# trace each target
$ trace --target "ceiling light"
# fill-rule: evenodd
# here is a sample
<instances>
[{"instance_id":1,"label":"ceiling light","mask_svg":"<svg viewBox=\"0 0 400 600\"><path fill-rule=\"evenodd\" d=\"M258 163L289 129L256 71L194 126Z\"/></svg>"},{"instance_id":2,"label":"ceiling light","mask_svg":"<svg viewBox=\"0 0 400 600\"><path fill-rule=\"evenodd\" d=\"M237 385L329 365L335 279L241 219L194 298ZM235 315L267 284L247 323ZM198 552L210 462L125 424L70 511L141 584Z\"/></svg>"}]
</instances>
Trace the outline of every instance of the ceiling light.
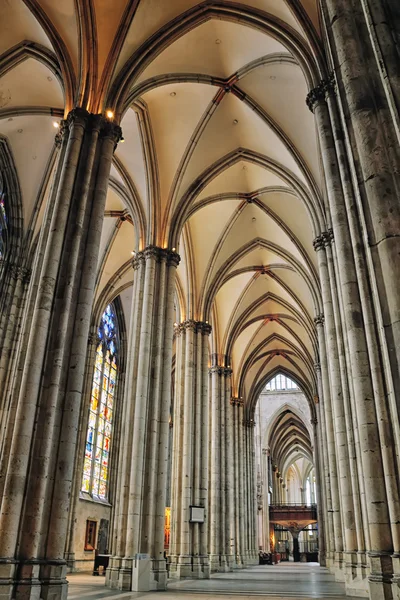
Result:
<instances>
[{"instance_id":1,"label":"ceiling light","mask_svg":"<svg viewBox=\"0 0 400 600\"><path fill-rule=\"evenodd\" d=\"M172 247L172 251L175 252L176 250L175 246L173 249Z\"/></svg>"},{"instance_id":2,"label":"ceiling light","mask_svg":"<svg viewBox=\"0 0 400 600\"><path fill-rule=\"evenodd\" d=\"M176 96L176 92L171 92L170 95L171 97L175 97Z\"/></svg>"},{"instance_id":3,"label":"ceiling light","mask_svg":"<svg viewBox=\"0 0 400 600\"><path fill-rule=\"evenodd\" d=\"M255 222L256 221L256 217L252 217L252 222Z\"/></svg>"},{"instance_id":4,"label":"ceiling light","mask_svg":"<svg viewBox=\"0 0 400 600\"><path fill-rule=\"evenodd\" d=\"M9 118L8 119L9 122L13 121L13 118L11 117Z\"/></svg>"},{"instance_id":5,"label":"ceiling light","mask_svg":"<svg viewBox=\"0 0 400 600\"><path fill-rule=\"evenodd\" d=\"M215 42L217 45L221 44L221 40L217 38L215 41Z\"/></svg>"},{"instance_id":6,"label":"ceiling light","mask_svg":"<svg viewBox=\"0 0 400 600\"><path fill-rule=\"evenodd\" d=\"M50 76L48 76L47 79L48 81L52 81L54 79Z\"/></svg>"},{"instance_id":7,"label":"ceiling light","mask_svg":"<svg viewBox=\"0 0 400 600\"><path fill-rule=\"evenodd\" d=\"M234 125L237 125L238 124L238 120L236 119L234 119L233 122Z\"/></svg>"},{"instance_id":8,"label":"ceiling light","mask_svg":"<svg viewBox=\"0 0 400 600\"><path fill-rule=\"evenodd\" d=\"M121 137L120 142L122 143L126 142L125 141L124 137Z\"/></svg>"},{"instance_id":9,"label":"ceiling light","mask_svg":"<svg viewBox=\"0 0 400 600\"><path fill-rule=\"evenodd\" d=\"M114 115L113 111L109 110L107 110L106 113L107 118L111 119L115 116Z\"/></svg>"},{"instance_id":10,"label":"ceiling light","mask_svg":"<svg viewBox=\"0 0 400 600\"><path fill-rule=\"evenodd\" d=\"M58 122L54 121L53 123L53 127L58 128L60 127L60 124Z\"/></svg>"},{"instance_id":11,"label":"ceiling light","mask_svg":"<svg viewBox=\"0 0 400 600\"><path fill-rule=\"evenodd\" d=\"M38 156L34 155L32 156L33 160L36 160L38 158L36 157Z\"/></svg>"},{"instance_id":12,"label":"ceiling light","mask_svg":"<svg viewBox=\"0 0 400 600\"><path fill-rule=\"evenodd\" d=\"M21 128L17 130L18 133L22 133L23 131L23 129Z\"/></svg>"},{"instance_id":13,"label":"ceiling light","mask_svg":"<svg viewBox=\"0 0 400 600\"><path fill-rule=\"evenodd\" d=\"M270 78L271 80L275 80L276 78L276 76L271 75Z\"/></svg>"}]
</instances>

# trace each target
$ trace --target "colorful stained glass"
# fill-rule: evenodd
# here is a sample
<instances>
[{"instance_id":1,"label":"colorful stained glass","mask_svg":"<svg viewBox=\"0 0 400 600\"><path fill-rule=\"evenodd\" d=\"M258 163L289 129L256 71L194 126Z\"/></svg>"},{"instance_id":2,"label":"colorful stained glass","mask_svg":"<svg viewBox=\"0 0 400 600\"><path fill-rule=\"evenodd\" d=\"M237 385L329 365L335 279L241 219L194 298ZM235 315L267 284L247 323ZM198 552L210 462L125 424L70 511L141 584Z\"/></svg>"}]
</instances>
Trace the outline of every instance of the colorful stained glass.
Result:
<instances>
[{"instance_id":1,"label":"colorful stained glass","mask_svg":"<svg viewBox=\"0 0 400 600\"><path fill-rule=\"evenodd\" d=\"M101 499L107 499L107 491L109 475L109 455L111 444L112 425L116 383L118 371L118 337L116 316L112 305L108 305L102 316L100 325L98 329L98 343L96 355L89 414L89 419L81 490Z\"/></svg>"}]
</instances>

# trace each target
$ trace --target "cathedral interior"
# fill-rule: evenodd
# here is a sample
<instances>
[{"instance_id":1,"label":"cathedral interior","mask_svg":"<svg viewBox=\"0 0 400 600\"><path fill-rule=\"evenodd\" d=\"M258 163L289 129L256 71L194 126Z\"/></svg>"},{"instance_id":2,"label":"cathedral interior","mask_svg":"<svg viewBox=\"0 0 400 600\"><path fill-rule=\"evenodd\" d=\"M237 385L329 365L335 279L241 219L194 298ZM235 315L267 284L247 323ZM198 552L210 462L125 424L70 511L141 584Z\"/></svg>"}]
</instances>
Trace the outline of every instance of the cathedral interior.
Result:
<instances>
[{"instance_id":1,"label":"cathedral interior","mask_svg":"<svg viewBox=\"0 0 400 600\"><path fill-rule=\"evenodd\" d=\"M399 0L49 0L0 0L0 600L50 600L148 597L199 598L232 582L238 599L264 594L276 597L400 599L400 9ZM301 587L303 579L331 581L331 593ZM275 587L286 575L299 587L297 595Z\"/></svg>"}]
</instances>

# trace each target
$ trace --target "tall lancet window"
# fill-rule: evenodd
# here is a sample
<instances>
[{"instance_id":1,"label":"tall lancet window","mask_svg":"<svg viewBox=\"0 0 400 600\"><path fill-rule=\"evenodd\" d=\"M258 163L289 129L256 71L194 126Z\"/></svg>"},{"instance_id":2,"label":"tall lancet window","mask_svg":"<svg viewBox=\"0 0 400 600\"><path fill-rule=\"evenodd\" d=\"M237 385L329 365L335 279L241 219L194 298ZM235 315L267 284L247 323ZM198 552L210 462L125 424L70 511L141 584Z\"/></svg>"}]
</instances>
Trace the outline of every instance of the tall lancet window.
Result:
<instances>
[{"instance_id":1,"label":"tall lancet window","mask_svg":"<svg viewBox=\"0 0 400 600\"><path fill-rule=\"evenodd\" d=\"M88 428L86 440L82 486L81 490L96 498L107 500L108 490L110 459L110 451L114 411L115 392L118 369L118 334L117 321L114 308L111 303L103 313L98 330L98 341L92 386Z\"/></svg>"}]
</instances>

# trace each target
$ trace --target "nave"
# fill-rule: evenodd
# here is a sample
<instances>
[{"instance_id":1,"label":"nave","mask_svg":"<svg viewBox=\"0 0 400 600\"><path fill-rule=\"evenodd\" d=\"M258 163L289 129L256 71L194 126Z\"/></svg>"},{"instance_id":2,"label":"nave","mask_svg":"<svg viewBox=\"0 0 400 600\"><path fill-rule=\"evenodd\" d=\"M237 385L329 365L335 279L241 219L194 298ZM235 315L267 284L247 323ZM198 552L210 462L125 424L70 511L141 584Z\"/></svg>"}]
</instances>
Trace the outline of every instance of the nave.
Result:
<instances>
[{"instance_id":1,"label":"nave","mask_svg":"<svg viewBox=\"0 0 400 600\"><path fill-rule=\"evenodd\" d=\"M328 570L315 563L303 563L296 565L292 563L282 563L276 566L256 566L245 569L238 572L213 575L210 580L197 581L191 580L169 583L166 592L147 593L143 592L123 594L105 589L103 578L99 577L95 578L87 574L69 575L69 600L116 600L122 598L129 600L137 599L156 600L218 600L224 598L228 600L251 600L257 598L261 600L273 599L278 600L338 600L353 599L345 594L344 584L337 583Z\"/></svg>"},{"instance_id":2,"label":"nave","mask_svg":"<svg viewBox=\"0 0 400 600\"><path fill-rule=\"evenodd\" d=\"M0 600L67 600L69 574L89 572L98 560L106 567L106 593L124 598L135 591L164 592L174 578L177 596L192 578L199 586L236 579L260 561L318 561L350 595L379 600L400 599L400 0L15 0L0 0ZM283 565L262 570L279 578Z\"/></svg>"}]
</instances>

